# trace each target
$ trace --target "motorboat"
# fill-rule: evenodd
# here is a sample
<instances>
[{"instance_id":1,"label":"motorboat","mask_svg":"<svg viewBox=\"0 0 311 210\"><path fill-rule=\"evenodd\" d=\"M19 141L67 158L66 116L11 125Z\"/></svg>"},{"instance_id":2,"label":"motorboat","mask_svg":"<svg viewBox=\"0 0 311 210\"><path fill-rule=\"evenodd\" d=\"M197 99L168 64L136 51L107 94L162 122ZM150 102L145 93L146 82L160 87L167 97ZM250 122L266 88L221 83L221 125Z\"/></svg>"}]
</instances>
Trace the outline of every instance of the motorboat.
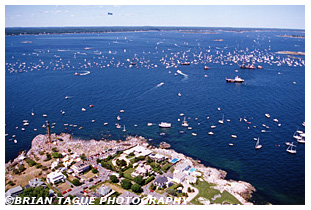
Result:
<instances>
[{"instance_id":1,"label":"motorboat","mask_svg":"<svg viewBox=\"0 0 311 210\"><path fill-rule=\"evenodd\" d=\"M197 134L196 133L192 133L193 136L197 136Z\"/></svg>"},{"instance_id":2,"label":"motorboat","mask_svg":"<svg viewBox=\"0 0 311 210\"><path fill-rule=\"evenodd\" d=\"M208 132L208 135L213 135L215 133L211 132Z\"/></svg>"},{"instance_id":3,"label":"motorboat","mask_svg":"<svg viewBox=\"0 0 311 210\"><path fill-rule=\"evenodd\" d=\"M119 116L117 116L117 120L120 121L121 119L121 117Z\"/></svg>"},{"instance_id":4,"label":"motorboat","mask_svg":"<svg viewBox=\"0 0 311 210\"><path fill-rule=\"evenodd\" d=\"M211 126L212 130L213 129L217 127L214 125Z\"/></svg>"},{"instance_id":5,"label":"motorboat","mask_svg":"<svg viewBox=\"0 0 311 210\"><path fill-rule=\"evenodd\" d=\"M270 118L270 114L266 113L265 116L268 118Z\"/></svg>"},{"instance_id":6,"label":"motorboat","mask_svg":"<svg viewBox=\"0 0 311 210\"><path fill-rule=\"evenodd\" d=\"M86 111L86 109L84 108L80 109L83 111Z\"/></svg>"},{"instance_id":7,"label":"motorboat","mask_svg":"<svg viewBox=\"0 0 311 210\"><path fill-rule=\"evenodd\" d=\"M159 127L164 128L171 128L171 123L163 122L162 121L159 125Z\"/></svg>"},{"instance_id":8,"label":"motorboat","mask_svg":"<svg viewBox=\"0 0 311 210\"><path fill-rule=\"evenodd\" d=\"M231 135L232 138L237 138L237 136L235 135Z\"/></svg>"},{"instance_id":9,"label":"motorboat","mask_svg":"<svg viewBox=\"0 0 311 210\"><path fill-rule=\"evenodd\" d=\"M233 79L227 79L226 77L226 82L229 83L244 83L244 79L241 78L237 76Z\"/></svg>"},{"instance_id":10,"label":"motorboat","mask_svg":"<svg viewBox=\"0 0 311 210\"><path fill-rule=\"evenodd\" d=\"M154 124L150 123L147 123L147 126L152 126Z\"/></svg>"}]
</instances>

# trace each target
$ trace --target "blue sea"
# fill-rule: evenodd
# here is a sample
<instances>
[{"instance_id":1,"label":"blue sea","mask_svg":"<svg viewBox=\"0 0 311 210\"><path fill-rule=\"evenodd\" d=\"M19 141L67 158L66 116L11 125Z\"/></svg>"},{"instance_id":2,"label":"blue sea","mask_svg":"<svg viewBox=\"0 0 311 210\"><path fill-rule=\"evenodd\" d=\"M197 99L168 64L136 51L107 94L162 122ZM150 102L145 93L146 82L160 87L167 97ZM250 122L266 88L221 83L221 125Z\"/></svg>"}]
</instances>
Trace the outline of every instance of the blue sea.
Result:
<instances>
[{"instance_id":1,"label":"blue sea","mask_svg":"<svg viewBox=\"0 0 311 210\"><path fill-rule=\"evenodd\" d=\"M109 33L82 33L6 36L5 95L5 162L14 159L20 150L28 150L35 135L46 133L46 128L41 127L48 120L52 126L51 130L56 133L67 132L80 139L123 139L128 135L140 135L146 137L151 144L158 145L163 141L169 143L173 149L199 160L206 165L222 169L228 172L227 178L249 182L257 189L253 197L255 203L290 204L305 204L305 145L295 141L293 135L297 129L304 131L305 113L305 73L304 56L281 54L277 51L296 51L305 52L305 39L279 36L290 35L304 36L304 31L268 30L247 30L239 31L218 29L211 32L170 30L166 31L119 32ZM239 65L243 63L254 62L256 66L261 65L264 69L239 69ZM297 154L287 154L285 142L295 142ZM233 78L238 76L245 80L244 84L226 83L226 78ZM172 129L162 129L157 126L162 122L172 122ZM185 116L192 130L180 126ZM258 136L263 147L259 150L254 149ZM23 126L23 120L28 120L29 126ZM191 65L180 65L181 62L191 62ZM217 123L224 115L224 124ZM270 119L265 117L266 112L272 115ZM121 129L116 128L115 123L121 124ZM125 125L127 132L121 132ZM204 70L204 66L208 66L210 70ZM208 135L211 130L215 135ZM211 125L217 126L212 130ZM117 116L122 117L119 122ZM153 122L153 126L146 125ZM237 139L230 136L236 135Z\"/></svg>"}]
</instances>

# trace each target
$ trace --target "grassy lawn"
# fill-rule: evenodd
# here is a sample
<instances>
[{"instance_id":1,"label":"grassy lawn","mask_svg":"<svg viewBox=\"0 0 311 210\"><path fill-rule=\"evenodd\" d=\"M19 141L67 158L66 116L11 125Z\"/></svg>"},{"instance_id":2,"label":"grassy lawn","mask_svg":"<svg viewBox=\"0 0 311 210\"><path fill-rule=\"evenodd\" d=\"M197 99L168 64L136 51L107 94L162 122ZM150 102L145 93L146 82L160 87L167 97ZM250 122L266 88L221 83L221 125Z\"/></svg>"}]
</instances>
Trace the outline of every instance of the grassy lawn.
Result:
<instances>
[{"instance_id":1,"label":"grassy lawn","mask_svg":"<svg viewBox=\"0 0 311 210\"><path fill-rule=\"evenodd\" d=\"M64 191L70 188L70 185L65 182L64 183L60 183L57 187L62 191Z\"/></svg>"},{"instance_id":2,"label":"grassy lawn","mask_svg":"<svg viewBox=\"0 0 311 210\"><path fill-rule=\"evenodd\" d=\"M111 187L111 189L121 194L126 191L126 190L122 188L122 187L117 184L112 183L108 181L106 181L103 183L107 186Z\"/></svg>"},{"instance_id":3,"label":"grassy lawn","mask_svg":"<svg viewBox=\"0 0 311 210\"><path fill-rule=\"evenodd\" d=\"M235 197L226 191L225 191L222 193L220 193L220 191L210 187L215 186L204 181L198 181L198 184L195 184L194 187L196 187L199 191L198 195L190 202L196 205L202 205L202 204L199 200L200 197L202 197L209 200L214 203L220 203L220 205L223 201L228 202L232 204L241 204ZM216 195L217 195L219 194L222 196L213 201L212 198Z\"/></svg>"},{"instance_id":4,"label":"grassy lawn","mask_svg":"<svg viewBox=\"0 0 311 210\"><path fill-rule=\"evenodd\" d=\"M124 177L128 179L132 180L135 178L131 176L131 173L136 169L134 168L129 168L128 170L124 171Z\"/></svg>"},{"instance_id":5,"label":"grassy lawn","mask_svg":"<svg viewBox=\"0 0 311 210\"><path fill-rule=\"evenodd\" d=\"M95 177L96 173L95 175L91 170L84 174L85 177L89 179Z\"/></svg>"}]
</instances>

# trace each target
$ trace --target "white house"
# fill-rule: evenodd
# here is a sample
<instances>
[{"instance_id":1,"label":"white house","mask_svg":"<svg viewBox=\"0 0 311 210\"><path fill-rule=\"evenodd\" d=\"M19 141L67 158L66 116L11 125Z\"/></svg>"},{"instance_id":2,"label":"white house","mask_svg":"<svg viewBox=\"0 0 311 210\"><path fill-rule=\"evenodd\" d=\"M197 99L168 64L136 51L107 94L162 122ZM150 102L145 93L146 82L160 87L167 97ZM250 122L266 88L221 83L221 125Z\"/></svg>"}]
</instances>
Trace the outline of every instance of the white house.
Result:
<instances>
[{"instance_id":1,"label":"white house","mask_svg":"<svg viewBox=\"0 0 311 210\"><path fill-rule=\"evenodd\" d=\"M146 173L152 173L153 171L151 166L149 165L139 164L139 166L134 170L136 171L132 172L131 176L135 177L140 175L144 177L148 174Z\"/></svg>"},{"instance_id":2,"label":"white house","mask_svg":"<svg viewBox=\"0 0 311 210\"><path fill-rule=\"evenodd\" d=\"M58 172L51 172L51 173L47 175L47 182L50 183L54 184L61 181L64 182L66 178L62 173Z\"/></svg>"},{"instance_id":3,"label":"white house","mask_svg":"<svg viewBox=\"0 0 311 210\"><path fill-rule=\"evenodd\" d=\"M136 157L142 156L146 156L152 153L152 151L148 149L145 148L145 147L138 145L130 149L124 151L125 154L128 155L132 153L132 152L134 153Z\"/></svg>"},{"instance_id":4,"label":"white house","mask_svg":"<svg viewBox=\"0 0 311 210\"><path fill-rule=\"evenodd\" d=\"M185 173L181 172L178 172L173 174L173 179L172 180L178 183L179 183L183 182L185 178L187 175Z\"/></svg>"}]
</instances>

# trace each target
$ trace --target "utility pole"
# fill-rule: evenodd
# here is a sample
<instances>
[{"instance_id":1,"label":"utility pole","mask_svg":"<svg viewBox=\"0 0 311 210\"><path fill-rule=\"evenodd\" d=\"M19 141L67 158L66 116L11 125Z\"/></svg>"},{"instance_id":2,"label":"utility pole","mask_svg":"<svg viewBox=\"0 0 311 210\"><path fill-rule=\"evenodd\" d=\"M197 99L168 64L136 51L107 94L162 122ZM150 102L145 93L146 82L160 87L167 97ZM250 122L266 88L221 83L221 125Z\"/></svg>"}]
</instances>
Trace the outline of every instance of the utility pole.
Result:
<instances>
[{"instance_id":1,"label":"utility pole","mask_svg":"<svg viewBox=\"0 0 311 210\"><path fill-rule=\"evenodd\" d=\"M51 141L50 130L49 121L46 121L46 125L47 129L48 139L50 141L48 141L50 145Z\"/></svg>"}]
</instances>

